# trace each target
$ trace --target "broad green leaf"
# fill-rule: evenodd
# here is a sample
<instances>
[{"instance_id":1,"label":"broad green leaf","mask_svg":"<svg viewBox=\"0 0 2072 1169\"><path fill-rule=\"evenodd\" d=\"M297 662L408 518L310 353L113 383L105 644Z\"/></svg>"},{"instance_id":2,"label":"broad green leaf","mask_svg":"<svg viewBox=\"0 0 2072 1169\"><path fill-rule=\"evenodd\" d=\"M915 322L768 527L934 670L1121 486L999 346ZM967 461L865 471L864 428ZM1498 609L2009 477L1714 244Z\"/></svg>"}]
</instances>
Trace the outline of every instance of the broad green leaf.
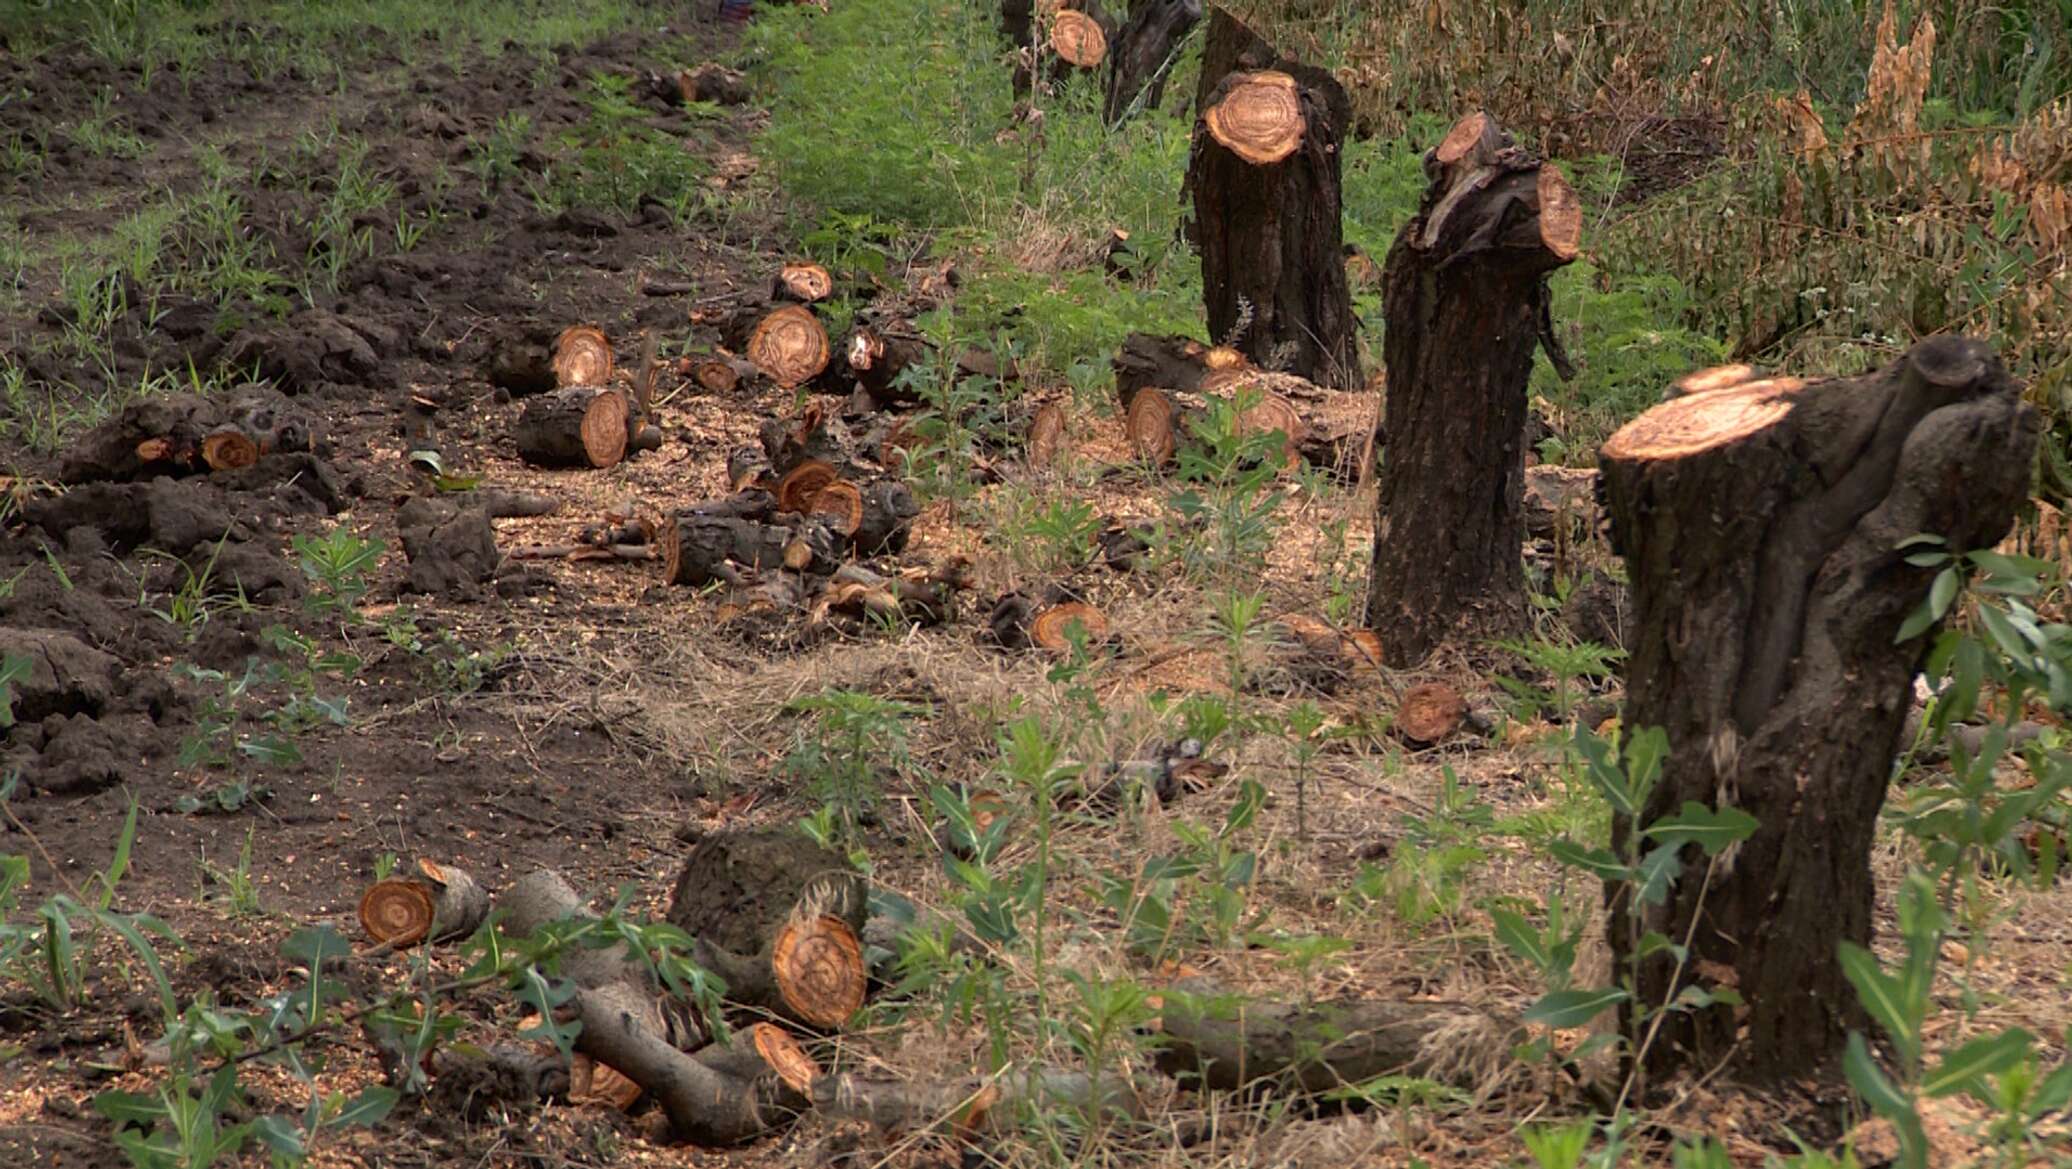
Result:
<instances>
[{"instance_id":1,"label":"broad green leaf","mask_svg":"<svg viewBox=\"0 0 2072 1169\"><path fill-rule=\"evenodd\" d=\"M1984 1036L1966 1043L1944 1056L1939 1065L1922 1080L1921 1091L1928 1096L1938 1097L1973 1088L1985 1077L1999 1074L2020 1063L2028 1056L2034 1038L2018 1027L1994 1035Z\"/></svg>"},{"instance_id":2,"label":"broad green leaf","mask_svg":"<svg viewBox=\"0 0 2072 1169\"><path fill-rule=\"evenodd\" d=\"M1866 1010L1897 1044L1910 1053L1915 1049L1917 1042L1900 982L1884 971L1869 950L1846 941L1839 944L1838 957L1844 973L1856 991Z\"/></svg>"},{"instance_id":3,"label":"broad green leaf","mask_svg":"<svg viewBox=\"0 0 2072 1169\"><path fill-rule=\"evenodd\" d=\"M1755 817L1737 808L1712 809L1696 801L1686 801L1679 810L1650 824L1642 833L1665 846L1676 847L1695 842L1709 855L1715 855L1727 846L1748 839L1758 829L1759 823Z\"/></svg>"},{"instance_id":4,"label":"broad green leaf","mask_svg":"<svg viewBox=\"0 0 2072 1169\"><path fill-rule=\"evenodd\" d=\"M93 1109L118 1126L128 1125L149 1126L167 1117L166 1105L159 1096L117 1091L108 1091L97 1094L93 1099Z\"/></svg>"},{"instance_id":5,"label":"broad green leaf","mask_svg":"<svg viewBox=\"0 0 2072 1169\"><path fill-rule=\"evenodd\" d=\"M271 1114L256 1118L252 1125L252 1130L267 1150L288 1164L300 1164L307 1155L303 1129L292 1119L283 1115Z\"/></svg>"},{"instance_id":6,"label":"broad green leaf","mask_svg":"<svg viewBox=\"0 0 2072 1169\"><path fill-rule=\"evenodd\" d=\"M1954 567L1946 567L1938 573L1931 586L1928 601L1930 610L1937 620L1945 615L1956 598L1961 582L1959 575Z\"/></svg>"},{"instance_id":7,"label":"broad green leaf","mask_svg":"<svg viewBox=\"0 0 2072 1169\"><path fill-rule=\"evenodd\" d=\"M1669 889L1683 868L1679 855L1680 849L1672 845L1658 845L1643 856L1635 871L1636 894L1648 905L1660 905L1665 902Z\"/></svg>"},{"instance_id":8,"label":"broad green leaf","mask_svg":"<svg viewBox=\"0 0 2072 1169\"><path fill-rule=\"evenodd\" d=\"M1499 941L1538 970L1543 972L1552 968L1553 963L1537 932L1517 913L1503 908L1492 908L1490 912L1495 924L1495 933Z\"/></svg>"},{"instance_id":9,"label":"broad green leaf","mask_svg":"<svg viewBox=\"0 0 2072 1169\"><path fill-rule=\"evenodd\" d=\"M1548 993L1530 1007L1522 1017L1525 1022L1542 1024L1555 1029L1564 1029L1584 1026L1603 1012L1628 1000L1628 992L1619 988L1561 990Z\"/></svg>"},{"instance_id":10,"label":"broad green leaf","mask_svg":"<svg viewBox=\"0 0 2072 1169\"><path fill-rule=\"evenodd\" d=\"M374 1084L363 1089L358 1095L347 1100L330 1123L342 1126L350 1125L369 1126L377 1124L387 1116L400 1099L402 1093L387 1085Z\"/></svg>"},{"instance_id":11,"label":"broad green leaf","mask_svg":"<svg viewBox=\"0 0 2072 1169\"><path fill-rule=\"evenodd\" d=\"M1584 870L1605 881L1625 881L1632 877L1632 871L1607 849L1600 848L1592 849L1570 840L1563 839L1553 842L1549 847L1550 854L1561 863Z\"/></svg>"}]
</instances>

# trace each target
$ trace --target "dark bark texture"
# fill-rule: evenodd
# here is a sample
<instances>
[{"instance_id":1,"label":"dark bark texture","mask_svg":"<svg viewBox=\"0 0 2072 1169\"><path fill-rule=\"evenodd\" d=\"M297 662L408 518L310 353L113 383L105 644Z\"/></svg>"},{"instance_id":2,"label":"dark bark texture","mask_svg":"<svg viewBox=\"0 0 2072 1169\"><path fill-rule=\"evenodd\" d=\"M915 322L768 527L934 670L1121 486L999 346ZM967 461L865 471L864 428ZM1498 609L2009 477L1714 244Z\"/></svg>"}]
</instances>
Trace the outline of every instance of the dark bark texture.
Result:
<instances>
[{"instance_id":1,"label":"dark bark texture","mask_svg":"<svg viewBox=\"0 0 2072 1169\"><path fill-rule=\"evenodd\" d=\"M1120 122L1136 108L1152 109L1161 104L1166 77L1185 37L1202 18L1202 0L1137 0L1111 46L1104 104L1104 118L1111 126Z\"/></svg>"},{"instance_id":2,"label":"dark bark texture","mask_svg":"<svg viewBox=\"0 0 2072 1169\"><path fill-rule=\"evenodd\" d=\"M1259 367L1287 371L1334 388L1355 389L1362 384L1355 318L1343 260L1340 146L1351 118L1349 98L1330 73L1289 61L1272 59L1270 67L1296 80L1304 126L1300 145L1282 161L1256 166L1218 142L1198 116L1187 183L1193 201L1195 237L1200 249L1211 339L1236 346ZM1209 48L1244 66L1260 56L1258 40L1219 9L1212 19ZM1227 74L1207 91L1200 108L1213 108L1237 77Z\"/></svg>"},{"instance_id":3,"label":"dark bark texture","mask_svg":"<svg viewBox=\"0 0 2072 1169\"><path fill-rule=\"evenodd\" d=\"M1564 215L1541 215L1542 165L1479 114L1469 116L1426 161L1429 184L1420 211L1399 233L1386 260L1384 282L1387 447L1380 470L1377 527L1367 617L1391 666L1413 665L1448 639L1480 640L1518 630L1524 617L1522 492L1528 383L1549 300L1547 277L1574 257L1573 226ZM1545 177L1566 192L1557 172Z\"/></svg>"},{"instance_id":4,"label":"dark bark texture","mask_svg":"<svg viewBox=\"0 0 2072 1169\"><path fill-rule=\"evenodd\" d=\"M1688 396L1655 408L1608 441L1599 457L1614 544L1627 563L1634 603L1624 725L1666 728L1670 753L1639 821L1646 825L1689 802L1742 808L1761 822L1755 835L1708 864L1693 846L1664 906L1644 909L1644 927L1692 944L1680 984L1666 954L1641 963L1637 994L1649 1005L1670 1001L1684 984L1734 985L1748 1007L1670 1014L1648 1057L1651 1072L1711 1068L1725 1058L1739 1075L1761 1083L1806 1074L1837 1055L1860 1011L1837 962L1836 942L1869 943L1874 889L1868 859L1917 669L1933 634L1894 644L1898 629L1927 592L1935 568L1908 566L1898 545L1920 532L1940 535L1953 550L1989 547L2005 534L2026 492L2039 423L1991 349L1977 341L1945 336L1920 343L1889 369L1860 377L1803 384L1784 378ZM1625 970L1633 936L1621 926L1624 886L1608 887L1616 968ZM1621 818L1614 839L1627 841L1637 826Z\"/></svg>"}]
</instances>

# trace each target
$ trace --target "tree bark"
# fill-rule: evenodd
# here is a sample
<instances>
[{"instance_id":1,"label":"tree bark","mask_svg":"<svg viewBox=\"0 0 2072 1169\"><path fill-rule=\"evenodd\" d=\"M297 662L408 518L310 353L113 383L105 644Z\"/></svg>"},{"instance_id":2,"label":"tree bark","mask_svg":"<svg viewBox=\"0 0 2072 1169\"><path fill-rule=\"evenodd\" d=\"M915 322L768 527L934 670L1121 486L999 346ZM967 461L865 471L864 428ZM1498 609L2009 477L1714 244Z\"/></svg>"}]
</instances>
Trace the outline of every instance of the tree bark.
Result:
<instances>
[{"instance_id":1,"label":"tree bark","mask_svg":"<svg viewBox=\"0 0 2072 1169\"><path fill-rule=\"evenodd\" d=\"M1535 349L1549 318L1548 275L1577 255L1580 214L1572 192L1559 170L1522 151L1487 116L1475 113L1461 120L1425 161L1431 179L1419 213L1398 233L1385 266L1386 453L1383 459L1367 620L1380 636L1390 665L1411 666L1451 636L1479 639L1520 629L1524 615L1522 499L1528 386Z\"/></svg>"},{"instance_id":2,"label":"tree bark","mask_svg":"<svg viewBox=\"0 0 2072 1169\"><path fill-rule=\"evenodd\" d=\"M2008 529L2026 491L2039 423L1993 352L1978 341L1945 336L1920 343L1883 372L1806 384L1790 378L1759 379L1683 395L1646 413L1607 440L1599 456L1614 547L1626 561L1634 607L1623 725L1666 729L1670 751L1638 821L1615 819L1614 845L1687 802L1742 809L1760 821L1755 835L1707 864L1692 845L1662 907L1642 906L1638 926L1629 921L1626 886L1607 886L1614 959L1624 971L1640 928L1690 942L1690 960L1680 972L1665 953L1639 962L1637 996L1658 1007L1688 985L1735 987L1747 1007L1669 1013L1645 1060L1650 1073L1712 1068L1720 1061L1759 1083L1805 1074L1835 1056L1860 1011L1837 962L1836 942L1869 943L1874 890L1868 858L1917 670L1933 631L1895 645L1898 629L1927 592L1935 569L1907 565L1900 543L1921 532L1941 536L1953 551L1992 546Z\"/></svg>"},{"instance_id":3,"label":"tree bark","mask_svg":"<svg viewBox=\"0 0 2072 1169\"><path fill-rule=\"evenodd\" d=\"M1202 0L1137 0L1129 18L1117 33L1110 50L1110 65L1104 101L1104 119L1112 126L1126 119L1142 100L1143 109L1160 105L1167 76L1184 39L1202 17Z\"/></svg>"},{"instance_id":4,"label":"tree bark","mask_svg":"<svg viewBox=\"0 0 2072 1169\"><path fill-rule=\"evenodd\" d=\"M1349 98L1329 72L1277 59L1271 69L1232 72L1206 92L1196 127L1189 174L1210 331L1215 340L1235 346L1259 366L1294 373L1323 385L1355 390L1362 384L1354 314L1343 262L1340 146L1351 118ZM1213 31L1236 23L1219 9ZM1236 61L1256 56L1256 37L1255 44L1233 56ZM1253 142L1254 131L1264 132L1267 141Z\"/></svg>"},{"instance_id":5,"label":"tree bark","mask_svg":"<svg viewBox=\"0 0 2072 1169\"><path fill-rule=\"evenodd\" d=\"M1189 978L1168 993L1160 1016L1164 1041L1156 1065L1168 1074L1218 1090L1233 1090L1264 1081L1281 1081L1297 1092L1319 1093L1389 1074L1435 1079L1465 1087L1477 1085L1507 1063L1519 1030L1468 1004L1349 1000L1306 1004L1246 1001Z\"/></svg>"}]
</instances>

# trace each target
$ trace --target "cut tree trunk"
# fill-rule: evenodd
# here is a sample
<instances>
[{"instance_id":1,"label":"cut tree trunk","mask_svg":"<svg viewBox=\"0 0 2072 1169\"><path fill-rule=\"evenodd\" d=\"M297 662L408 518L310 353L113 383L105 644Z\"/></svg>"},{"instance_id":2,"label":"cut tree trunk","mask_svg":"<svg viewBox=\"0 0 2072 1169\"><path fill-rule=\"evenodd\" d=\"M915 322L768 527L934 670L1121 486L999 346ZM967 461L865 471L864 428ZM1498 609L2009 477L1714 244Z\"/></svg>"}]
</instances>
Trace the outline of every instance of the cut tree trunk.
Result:
<instances>
[{"instance_id":1,"label":"cut tree trunk","mask_svg":"<svg viewBox=\"0 0 2072 1169\"><path fill-rule=\"evenodd\" d=\"M513 431L519 454L526 462L543 467L611 467L623 458L628 442L626 397L616 390L590 386L571 386L528 399Z\"/></svg>"},{"instance_id":2,"label":"cut tree trunk","mask_svg":"<svg viewBox=\"0 0 2072 1169\"><path fill-rule=\"evenodd\" d=\"M1523 1037L1518 1028L1470 1005L1454 1003L1347 1000L1306 1004L1248 1001L1195 979L1183 979L1164 995L1160 1016L1163 1039L1156 1066L1181 1080L1220 1090L1235 1090L1271 1081L1300 1093L1320 1093L1386 1075L1419 1077L1471 1089L1481 1086L1508 1063L1512 1046Z\"/></svg>"},{"instance_id":3,"label":"cut tree trunk","mask_svg":"<svg viewBox=\"0 0 2072 1169\"><path fill-rule=\"evenodd\" d=\"M759 320L747 339L745 353L749 361L782 388L793 389L819 376L827 367L830 355L830 343L825 327L807 306L788 303L773 310Z\"/></svg>"},{"instance_id":4,"label":"cut tree trunk","mask_svg":"<svg viewBox=\"0 0 2072 1169\"><path fill-rule=\"evenodd\" d=\"M670 922L713 945L737 955L764 954L787 922L797 915L833 914L859 935L868 914L864 880L841 854L816 844L788 823L764 828L715 831L696 838L678 874L667 916Z\"/></svg>"},{"instance_id":5,"label":"cut tree trunk","mask_svg":"<svg viewBox=\"0 0 2072 1169\"><path fill-rule=\"evenodd\" d=\"M1167 75L1177 60L1181 44L1202 16L1202 0L1136 0L1130 16L1116 35L1109 54L1110 64L1104 102L1104 120L1112 126L1121 123L1138 107L1155 108L1160 104Z\"/></svg>"},{"instance_id":6,"label":"cut tree trunk","mask_svg":"<svg viewBox=\"0 0 2072 1169\"><path fill-rule=\"evenodd\" d=\"M614 368L613 351L604 333L594 325L578 325L567 328L557 339L552 363L557 386L605 386L610 384Z\"/></svg>"},{"instance_id":7,"label":"cut tree trunk","mask_svg":"<svg viewBox=\"0 0 2072 1169\"><path fill-rule=\"evenodd\" d=\"M661 539L665 581L670 584L696 587L719 581L738 583L734 568L760 571L786 569L826 576L834 571L848 542L820 517L793 517L796 523L771 523L693 508L677 512L664 524Z\"/></svg>"},{"instance_id":8,"label":"cut tree trunk","mask_svg":"<svg viewBox=\"0 0 2072 1169\"><path fill-rule=\"evenodd\" d=\"M700 966L718 975L726 984L726 1001L762 1010L820 1032L843 1027L862 1005L868 989L869 974L859 935L845 920L830 914L794 913L780 926L763 951L752 956L739 955L699 938L692 955Z\"/></svg>"},{"instance_id":9,"label":"cut tree trunk","mask_svg":"<svg viewBox=\"0 0 2072 1169\"><path fill-rule=\"evenodd\" d=\"M1283 60L1270 69L1232 72L1209 92L1196 127L1189 174L1210 331L1262 367L1288 371L1326 386L1354 390L1362 385L1355 319L1343 261L1340 146L1351 118L1349 98L1329 72Z\"/></svg>"},{"instance_id":10,"label":"cut tree trunk","mask_svg":"<svg viewBox=\"0 0 2072 1169\"><path fill-rule=\"evenodd\" d=\"M1638 820L1615 818L1614 847L1689 801L1753 814L1759 829L1711 865L1690 845L1663 905L1642 907L1641 922L1628 927L1626 886L1607 886L1615 969L1625 970L1642 928L1689 942L1689 961L1680 967L1664 952L1639 960L1638 1002L1670 1003L1686 985L1735 988L1747 1007L1668 1012L1647 1056L1650 1073L1728 1067L1756 1082L1807 1075L1839 1054L1847 1027L1861 1025L1856 996L1840 970L1836 942L1870 943L1874 887L1868 858L1917 671L1934 631L1895 643L1901 625L1926 596L1936 569L1909 565L1900 544L1918 533L1939 536L1952 551L1991 547L2004 535L2026 494L2039 423L1989 346L1944 336L1918 343L1895 365L1862 377L1804 383L1788 378L1746 380L1681 396L1642 415L1606 441L1598 457L1614 547L1624 558L1634 597L1623 726L1666 729L1669 754Z\"/></svg>"},{"instance_id":11,"label":"cut tree trunk","mask_svg":"<svg viewBox=\"0 0 2072 1169\"><path fill-rule=\"evenodd\" d=\"M1386 453L1382 468L1367 622L1380 635L1390 665L1412 665L1449 637L1477 640L1517 631L1524 617L1522 500L1528 387L1534 352L1550 322L1548 277L1577 255L1581 214L1573 192L1559 170L1518 148L1485 114L1463 118L1425 159L1430 182L1418 214L1399 231L1385 264Z\"/></svg>"}]
</instances>

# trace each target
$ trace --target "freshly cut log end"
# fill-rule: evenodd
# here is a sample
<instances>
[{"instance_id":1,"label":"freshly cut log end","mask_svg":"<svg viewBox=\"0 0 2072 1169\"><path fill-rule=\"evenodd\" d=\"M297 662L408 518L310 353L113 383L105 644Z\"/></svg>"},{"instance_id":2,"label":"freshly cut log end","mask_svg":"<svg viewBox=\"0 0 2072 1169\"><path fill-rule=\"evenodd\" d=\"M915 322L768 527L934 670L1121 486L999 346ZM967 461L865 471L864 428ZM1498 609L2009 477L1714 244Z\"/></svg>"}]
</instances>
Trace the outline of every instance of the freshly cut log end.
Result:
<instances>
[{"instance_id":1,"label":"freshly cut log end","mask_svg":"<svg viewBox=\"0 0 2072 1169\"><path fill-rule=\"evenodd\" d=\"M626 398L620 391L589 386L570 386L528 400L513 431L520 455L526 462L546 467L610 467L623 459L628 443Z\"/></svg>"},{"instance_id":2,"label":"freshly cut log end","mask_svg":"<svg viewBox=\"0 0 2072 1169\"><path fill-rule=\"evenodd\" d=\"M168 460L174 455L175 445L171 438L155 437L139 441L134 448L137 462L147 464Z\"/></svg>"},{"instance_id":3,"label":"freshly cut log end","mask_svg":"<svg viewBox=\"0 0 2072 1169\"><path fill-rule=\"evenodd\" d=\"M1072 646L1071 629L1075 624L1081 628L1086 645L1095 645L1104 642L1109 635L1110 627L1105 615L1093 606L1082 602L1065 602L1042 610L1030 621L1028 635L1031 645L1058 653L1068 652Z\"/></svg>"},{"instance_id":4,"label":"freshly cut log end","mask_svg":"<svg viewBox=\"0 0 2072 1169\"><path fill-rule=\"evenodd\" d=\"M389 877L365 889L358 906L358 915L364 930L377 943L397 948L411 946L425 939L431 931L435 917L435 905L431 894L424 885L414 880Z\"/></svg>"},{"instance_id":5,"label":"freshly cut log end","mask_svg":"<svg viewBox=\"0 0 2072 1169\"><path fill-rule=\"evenodd\" d=\"M846 1024L864 1004L869 974L858 935L848 922L831 914L799 915L785 925L773 944L770 963L783 1002L798 1019L813 1026L831 1030Z\"/></svg>"},{"instance_id":6,"label":"freshly cut log end","mask_svg":"<svg viewBox=\"0 0 2072 1169\"><path fill-rule=\"evenodd\" d=\"M1603 456L1628 460L1652 460L1671 459L1705 451L1751 436L1779 422L1792 408L1792 395L1804 384L1797 378L1772 378L1745 382L1728 388L1676 398L1652 408L1616 431L1602 446Z\"/></svg>"},{"instance_id":7,"label":"freshly cut log end","mask_svg":"<svg viewBox=\"0 0 2072 1169\"><path fill-rule=\"evenodd\" d=\"M1163 467L1173 462L1177 449L1173 402L1161 390L1146 388L1135 393L1129 404L1126 427L1131 446L1141 460L1154 467Z\"/></svg>"},{"instance_id":8,"label":"freshly cut log end","mask_svg":"<svg viewBox=\"0 0 2072 1169\"><path fill-rule=\"evenodd\" d=\"M1581 203L1572 186L1557 166L1551 163L1542 163L1536 178L1541 238L1544 246L1550 254L1564 261L1571 261L1579 254L1582 217Z\"/></svg>"},{"instance_id":9,"label":"freshly cut log end","mask_svg":"<svg viewBox=\"0 0 2072 1169\"><path fill-rule=\"evenodd\" d=\"M1441 683L1423 683L1405 692L1398 706L1394 726L1407 739L1419 744L1434 745L1444 742L1458 732L1467 714L1466 702L1457 691Z\"/></svg>"},{"instance_id":10,"label":"freshly cut log end","mask_svg":"<svg viewBox=\"0 0 2072 1169\"><path fill-rule=\"evenodd\" d=\"M1032 467L1048 467L1054 463L1063 445L1066 421L1063 409L1054 402L1038 408L1031 421L1027 443L1027 462Z\"/></svg>"},{"instance_id":11,"label":"freshly cut log end","mask_svg":"<svg viewBox=\"0 0 2072 1169\"><path fill-rule=\"evenodd\" d=\"M809 1094L813 1083L822 1073L820 1066L796 1039L781 1027L771 1023L757 1022L748 1028L750 1042L758 1055L787 1087L803 1095Z\"/></svg>"},{"instance_id":12,"label":"freshly cut log end","mask_svg":"<svg viewBox=\"0 0 2072 1169\"><path fill-rule=\"evenodd\" d=\"M205 436L201 444L201 453L203 460L211 470L236 470L255 465L262 452L254 440L236 428L225 428Z\"/></svg>"},{"instance_id":13,"label":"freshly cut log end","mask_svg":"<svg viewBox=\"0 0 2072 1169\"><path fill-rule=\"evenodd\" d=\"M825 488L838 481L839 477L834 467L822 460L808 458L787 471L779 481L776 490L778 511L803 514L809 510L815 497Z\"/></svg>"},{"instance_id":14,"label":"freshly cut log end","mask_svg":"<svg viewBox=\"0 0 2072 1169\"><path fill-rule=\"evenodd\" d=\"M1760 375L1755 366L1743 363L1737 363L1712 367L1685 375L1674 382L1665 398L1679 397L1731 388L1756 380Z\"/></svg>"},{"instance_id":15,"label":"freshly cut log end","mask_svg":"<svg viewBox=\"0 0 2072 1169\"><path fill-rule=\"evenodd\" d=\"M1246 434L1268 434L1278 432L1284 437L1283 464L1291 467L1300 463L1300 444L1306 439L1308 428L1299 411L1285 397L1268 392L1241 413L1238 420L1240 431Z\"/></svg>"},{"instance_id":16,"label":"freshly cut log end","mask_svg":"<svg viewBox=\"0 0 2072 1169\"><path fill-rule=\"evenodd\" d=\"M785 294L803 303L814 303L827 299L833 293L833 278L826 268L816 263L796 261L784 264L778 276L778 284Z\"/></svg>"},{"instance_id":17,"label":"freshly cut log end","mask_svg":"<svg viewBox=\"0 0 2072 1169\"><path fill-rule=\"evenodd\" d=\"M620 1112L630 1112L643 1095L643 1089L635 1082L608 1065L579 1054L572 1057L569 1067L569 1100L579 1104L598 1104Z\"/></svg>"},{"instance_id":18,"label":"freshly cut log end","mask_svg":"<svg viewBox=\"0 0 2072 1169\"><path fill-rule=\"evenodd\" d=\"M1240 368L1247 364L1247 360L1242 352L1233 346L1219 345L1209 349L1201 357L1202 364L1209 370L1213 371Z\"/></svg>"},{"instance_id":19,"label":"freshly cut log end","mask_svg":"<svg viewBox=\"0 0 2072 1169\"><path fill-rule=\"evenodd\" d=\"M1269 70L1245 75L1231 83L1221 100L1204 111L1203 118L1212 137L1221 145L1253 165L1268 165L1284 161L1302 145L1306 126L1298 84L1290 74Z\"/></svg>"},{"instance_id":20,"label":"freshly cut log end","mask_svg":"<svg viewBox=\"0 0 2072 1169\"><path fill-rule=\"evenodd\" d=\"M1052 19L1050 41L1051 48L1060 58L1078 68L1091 69L1100 65L1106 58L1108 51L1107 37L1100 24L1086 13L1074 10L1061 10Z\"/></svg>"},{"instance_id":21,"label":"freshly cut log end","mask_svg":"<svg viewBox=\"0 0 2072 1169\"><path fill-rule=\"evenodd\" d=\"M844 537L853 537L862 526L865 509L862 491L855 485L846 481L836 480L823 487L812 496L805 509L806 514L825 517Z\"/></svg>"},{"instance_id":22,"label":"freshly cut log end","mask_svg":"<svg viewBox=\"0 0 2072 1169\"><path fill-rule=\"evenodd\" d=\"M825 370L830 357L830 342L825 328L810 310L800 305L784 305L764 316L754 328L746 348L748 359L781 387L791 389L812 379Z\"/></svg>"},{"instance_id":23,"label":"freshly cut log end","mask_svg":"<svg viewBox=\"0 0 2072 1169\"><path fill-rule=\"evenodd\" d=\"M1502 131L1486 112L1478 111L1464 116L1455 124L1434 151L1435 160L1443 165L1450 165L1472 155L1493 154L1500 144Z\"/></svg>"},{"instance_id":24,"label":"freshly cut log end","mask_svg":"<svg viewBox=\"0 0 2072 1169\"><path fill-rule=\"evenodd\" d=\"M553 365L558 386L604 386L609 384L614 370L613 352L608 340L600 329L591 325L575 325L563 331L556 343Z\"/></svg>"}]
</instances>

